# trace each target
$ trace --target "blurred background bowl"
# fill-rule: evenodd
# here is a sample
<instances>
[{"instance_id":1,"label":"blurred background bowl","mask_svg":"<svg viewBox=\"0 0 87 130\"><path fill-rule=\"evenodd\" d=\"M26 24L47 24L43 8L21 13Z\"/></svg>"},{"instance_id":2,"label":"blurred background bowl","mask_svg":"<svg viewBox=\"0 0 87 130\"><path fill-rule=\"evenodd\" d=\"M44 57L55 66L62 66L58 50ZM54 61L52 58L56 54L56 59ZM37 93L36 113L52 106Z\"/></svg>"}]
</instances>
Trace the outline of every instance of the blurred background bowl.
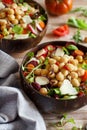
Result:
<instances>
[{"instance_id":1,"label":"blurred background bowl","mask_svg":"<svg viewBox=\"0 0 87 130\"><path fill-rule=\"evenodd\" d=\"M22 67L22 65L24 65L28 59L27 53L24 58L21 65L20 70L20 72L21 86L23 90L28 96L35 104L40 111L44 113L52 113L63 114L69 112L74 111L86 105L87 103L87 95L73 99L67 100L68 99L62 100L57 100L57 99L45 96L42 95L31 86L26 80L23 74ZM72 43L68 41L50 41L52 42L47 42L37 46L36 47L29 50L29 52L33 52L35 53L42 48L43 48L47 45L52 44L50 45L55 45L62 46L60 45L64 46L67 43ZM85 52L86 52L87 48L83 46L79 45L77 45L78 48Z\"/></svg>"},{"instance_id":2,"label":"blurred background bowl","mask_svg":"<svg viewBox=\"0 0 87 130\"><path fill-rule=\"evenodd\" d=\"M44 29L40 32L39 33L36 37L37 38L33 38L19 39L14 40L10 39L3 39L5 38L1 39L0 40L0 49L8 53L15 52L21 52L29 49L36 46L42 39L44 36L46 32L47 28L48 18L47 13L43 7L38 3L37 2L32 0L33 1L29 0L25 0L23 1L29 3L29 5L30 5L36 9L39 9L40 13L46 17L45 24L46 25Z\"/></svg>"}]
</instances>

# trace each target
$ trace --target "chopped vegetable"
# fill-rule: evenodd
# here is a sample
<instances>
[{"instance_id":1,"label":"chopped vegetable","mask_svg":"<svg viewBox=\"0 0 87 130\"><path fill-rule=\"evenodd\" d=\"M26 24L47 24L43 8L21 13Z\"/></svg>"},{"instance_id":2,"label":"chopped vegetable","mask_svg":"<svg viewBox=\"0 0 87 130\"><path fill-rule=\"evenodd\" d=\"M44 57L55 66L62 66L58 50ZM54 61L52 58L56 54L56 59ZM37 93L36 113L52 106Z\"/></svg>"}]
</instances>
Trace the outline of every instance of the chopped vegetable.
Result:
<instances>
[{"instance_id":1,"label":"chopped vegetable","mask_svg":"<svg viewBox=\"0 0 87 130\"><path fill-rule=\"evenodd\" d=\"M87 30L87 25L86 21L82 19L78 19L74 17L73 17L69 19L68 18L67 24L70 26L78 28L83 30Z\"/></svg>"},{"instance_id":2,"label":"chopped vegetable","mask_svg":"<svg viewBox=\"0 0 87 130\"><path fill-rule=\"evenodd\" d=\"M41 76L37 76L35 79L36 83L40 84L41 85L45 85L49 84L49 79L47 77Z\"/></svg>"},{"instance_id":3,"label":"chopped vegetable","mask_svg":"<svg viewBox=\"0 0 87 130\"><path fill-rule=\"evenodd\" d=\"M73 53L74 56L80 55L81 56L85 55L84 54L84 52L80 50L75 50Z\"/></svg>"},{"instance_id":4,"label":"chopped vegetable","mask_svg":"<svg viewBox=\"0 0 87 130\"><path fill-rule=\"evenodd\" d=\"M65 94L72 95L76 95L78 92L77 91L72 85L69 80L65 79L62 84L60 88L60 91L62 95L67 95Z\"/></svg>"},{"instance_id":5,"label":"chopped vegetable","mask_svg":"<svg viewBox=\"0 0 87 130\"><path fill-rule=\"evenodd\" d=\"M69 29L68 25L63 25L53 30L53 34L59 37L62 36L67 35L65 34L69 34Z\"/></svg>"},{"instance_id":6,"label":"chopped vegetable","mask_svg":"<svg viewBox=\"0 0 87 130\"><path fill-rule=\"evenodd\" d=\"M82 81L87 81L87 70L86 70L84 75L81 77Z\"/></svg>"}]
</instances>

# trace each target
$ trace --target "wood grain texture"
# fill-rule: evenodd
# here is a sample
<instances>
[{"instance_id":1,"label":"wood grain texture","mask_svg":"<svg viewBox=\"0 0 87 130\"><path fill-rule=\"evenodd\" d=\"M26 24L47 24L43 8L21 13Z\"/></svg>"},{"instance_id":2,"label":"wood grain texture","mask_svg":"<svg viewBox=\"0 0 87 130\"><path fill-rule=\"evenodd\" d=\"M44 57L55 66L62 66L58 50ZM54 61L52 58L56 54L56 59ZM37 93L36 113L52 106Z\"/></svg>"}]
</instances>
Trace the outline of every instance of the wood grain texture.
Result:
<instances>
[{"instance_id":1,"label":"wood grain texture","mask_svg":"<svg viewBox=\"0 0 87 130\"><path fill-rule=\"evenodd\" d=\"M73 28L70 28L70 32L69 35L67 35L63 37L57 38L59 37L54 37L52 34L52 30L59 26L60 25L67 22L68 18L70 18L72 16L77 17L81 17L78 13L72 14L68 13L68 14L60 16L53 17L53 16L48 15L49 19L47 31L44 37L40 43L38 44L40 44L47 41L62 40L72 40L72 37L75 33L77 29ZM75 119L76 125L77 126L83 125L83 127L86 123L87 125L87 106L85 106L78 110L70 113L68 113L68 117L73 117ZM49 115L42 114L45 120L47 128L47 130L56 130L55 127L53 127L49 126L50 121L51 122L55 122L58 121L58 115L49 114ZM73 8L80 7L87 7L87 0L73 0ZM25 51L22 53L13 53L12 56L16 59L19 64L20 65L24 56L27 52L29 50ZM64 130L71 130L72 125L70 123L68 124L64 127ZM44 0L37 0L38 4L39 2L45 9L45 5ZM86 36L87 36L87 31L81 31L81 34L83 38ZM87 46L87 43L80 43L82 44L86 46ZM86 20L87 22L87 17Z\"/></svg>"}]
</instances>

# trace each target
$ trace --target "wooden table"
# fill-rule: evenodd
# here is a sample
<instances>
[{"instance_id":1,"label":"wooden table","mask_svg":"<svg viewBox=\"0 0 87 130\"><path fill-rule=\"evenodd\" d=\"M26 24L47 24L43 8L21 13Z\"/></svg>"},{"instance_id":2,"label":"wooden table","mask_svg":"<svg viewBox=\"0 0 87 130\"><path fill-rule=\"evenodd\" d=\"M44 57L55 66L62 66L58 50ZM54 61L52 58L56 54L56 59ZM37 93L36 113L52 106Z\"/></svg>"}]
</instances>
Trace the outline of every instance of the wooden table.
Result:
<instances>
[{"instance_id":1,"label":"wooden table","mask_svg":"<svg viewBox=\"0 0 87 130\"><path fill-rule=\"evenodd\" d=\"M72 37L76 31L76 29L74 28L70 28L70 32L69 35L67 35L63 37L57 38L59 37L54 37L52 34L52 30L59 26L59 25L67 22L68 18L71 18L69 17L74 16L79 17L79 15L75 13L76 14L67 14L62 16L56 17L50 16L50 15L48 16L49 18L48 26L46 34L40 43L40 44L46 41L59 40L71 40L72 38ZM87 106L84 107L76 111L69 113L68 112L68 117L71 118L71 117L75 119L76 125L77 126L83 125L83 127L86 123L87 125ZM47 130L56 130L55 127L52 127L48 125L50 121L51 122L54 122L58 120L58 115L44 115L43 113L43 116L45 120L47 128ZM87 5L87 0L73 0L73 8L78 7L86 7ZM26 50L25 52L21 53L13 53L12 56L16 59L19 64L19 66L24 56L27 52ZM69 122L68 124L64 126L64 130L71 130L72 125ZM44 0L37 0L38 4L39 3L45 8ZM83 37L87 36L87 35L86 31L81 31L81 33L82 37ZM83 44L82 42L83 45L87 46L87 44Z\"/></svg>"}]
</instances>

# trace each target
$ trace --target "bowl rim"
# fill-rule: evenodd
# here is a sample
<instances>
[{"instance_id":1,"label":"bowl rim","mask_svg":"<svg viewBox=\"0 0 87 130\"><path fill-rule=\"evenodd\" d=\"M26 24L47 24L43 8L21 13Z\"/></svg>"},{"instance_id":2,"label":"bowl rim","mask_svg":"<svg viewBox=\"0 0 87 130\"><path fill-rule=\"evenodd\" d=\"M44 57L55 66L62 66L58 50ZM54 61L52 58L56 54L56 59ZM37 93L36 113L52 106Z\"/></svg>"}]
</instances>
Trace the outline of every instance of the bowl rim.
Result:
<instances>
[{"instance_id":1,"label":"bowl rim","mask_svg":"<svg viewBox=\"0 0 87 130\"><path fill-rule=\"evenodd\" d=\"M46 16L46 24L44 29L37 35L36 36L35 38L30 38L30 37L22 39L11 39L1 38L0 41L4 40L4 41L8 40L9 41L18 41L23 40L21 41L29 39L33 40L31 39L37 39L39 36L40 35L47 29L48 23L49 20L47 11L41 4L34 0L30 1L32 0L26 0L22 1L25 2L29 4L29 3L36 4L40 7L38 8L41 8L44 12L44 13Z\"/></svg>"},{"instance_id":2,"label":"bowl rim","mask_svg":"<svg viewBox=\"0 0 87 130\"><path fill-rule=\"evenodd\" d=\"M71 99L56 99L52 97L46 96L41 94L36 90L32 87L32 85L28 83L24 76L22 72L22 65L26 62L27 54L33 50L34 52L34 49L36 53L38 49L40 49L45 46L53 43L53 44L56 43L57 44L58 42L60 47L62 42L63 44L67 42L74 44L76 44L76 43L69 40L70 41L60 41L56 40L54 41L50 41L44 42L38 45L37 46L30 49L28 51L25 55L21 63L19 70L20 74L27 85L32 88L32 90L41 96L47 99L50 99L54 101L61 102L61 101L64 102L74 101L79 100L86 97L87 99L87 95L83 95L83 96ZM76 45L79 47L82 47L84 49L85 48L86 50L87 47L80 44Z\"/></svg>"}]
</instances>

